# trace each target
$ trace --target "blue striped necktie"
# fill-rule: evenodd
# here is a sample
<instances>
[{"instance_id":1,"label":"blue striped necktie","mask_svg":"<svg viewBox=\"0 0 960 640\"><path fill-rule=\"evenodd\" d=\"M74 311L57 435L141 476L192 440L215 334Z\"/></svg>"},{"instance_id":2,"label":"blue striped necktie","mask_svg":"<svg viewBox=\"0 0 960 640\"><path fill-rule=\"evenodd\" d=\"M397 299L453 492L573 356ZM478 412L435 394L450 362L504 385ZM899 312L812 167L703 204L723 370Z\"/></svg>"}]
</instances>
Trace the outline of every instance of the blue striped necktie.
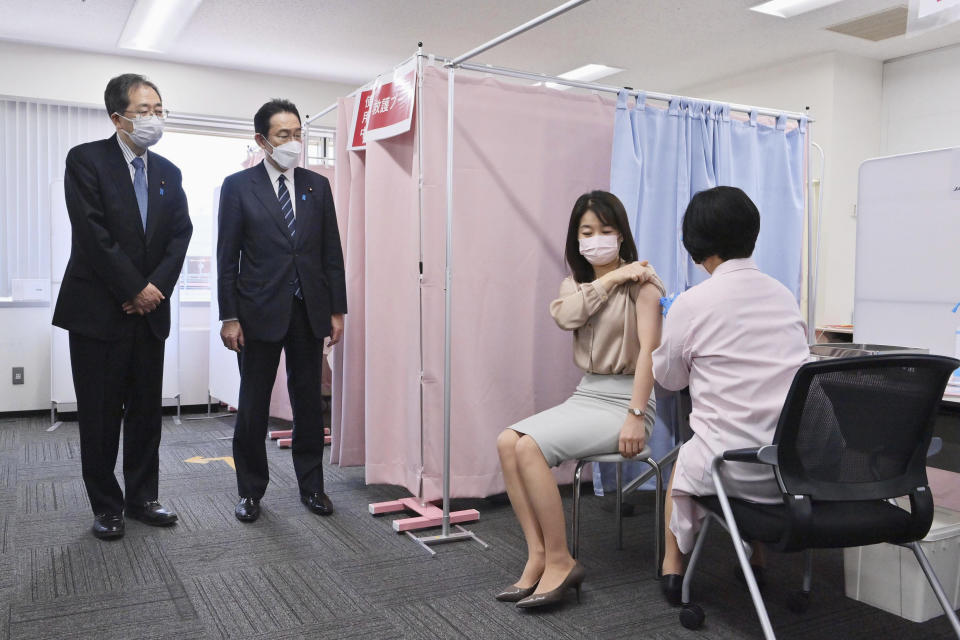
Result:
<instances>
[{"instance_id":1,"label":"blue striped necktie","mask_svg":"<svg viewBox=\"0 0 960 640\"><path fill-rule=\"evenodd\" d=\"M294 213L290 195L285 184L286 177L282 173L278 179L278 198L281 208L284 220L287 226L288 231L292 240L295 240L296 228L296 219ZM299 275L295 270L293 284L295 297L302 299Z\"/></svg>"},{"instance_id":2,"label":"blue striped necktie","mask_svg":"<svg viewBox=\"0 0 960 640\"><path fill-rule=\"evenodd\" d=\"M141 157L135 157L131 162L135 170L133 183L143 228L146 230L148 204L147 185L145 167L145 163Z\"/></svg>"}]
</instances>

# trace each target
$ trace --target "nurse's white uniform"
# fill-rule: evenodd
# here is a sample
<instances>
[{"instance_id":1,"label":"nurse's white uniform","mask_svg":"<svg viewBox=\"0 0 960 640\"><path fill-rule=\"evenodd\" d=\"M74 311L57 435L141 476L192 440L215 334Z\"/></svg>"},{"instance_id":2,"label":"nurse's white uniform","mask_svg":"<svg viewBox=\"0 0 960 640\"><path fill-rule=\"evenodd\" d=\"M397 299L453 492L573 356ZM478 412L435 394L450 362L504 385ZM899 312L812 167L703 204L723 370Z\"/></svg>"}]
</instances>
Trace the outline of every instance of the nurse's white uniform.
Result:
<instances>
[{"instance_id":1,"label":"nurse's white uniform","mask_svg":"<svg viewBox=\"0 0 960 640\"><path fill-rule=\"evenodd\" d=\"M793 295L779 282L759 271L752 259L735 259L721 263L707 280L676 297L664 322L661 345L653 354L654 378L666 389L679 390L689 386L692 403L690 421L693 437L680 448L673 479L673 510L670 525L682 553L690 552L706 512L689 496L716 494L709 470L714 457L726 450L771 444L782 406L797 369L810 358L805 327ZM724 485L730 495L759 503L779 503L782 499L770 466L727 462L724 466Z\"/></svg>"}]
</instances>

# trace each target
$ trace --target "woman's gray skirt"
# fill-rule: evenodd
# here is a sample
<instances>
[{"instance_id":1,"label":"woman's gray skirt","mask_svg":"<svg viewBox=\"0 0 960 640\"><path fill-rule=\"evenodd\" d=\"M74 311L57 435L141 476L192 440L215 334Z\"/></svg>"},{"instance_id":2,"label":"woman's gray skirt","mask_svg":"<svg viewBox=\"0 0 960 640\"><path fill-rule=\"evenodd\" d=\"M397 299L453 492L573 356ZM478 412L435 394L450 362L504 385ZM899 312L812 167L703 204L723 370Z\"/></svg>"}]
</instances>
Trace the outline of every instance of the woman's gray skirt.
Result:
<instances>
[{"instance_id":1,"label":"woman's gray skirt","mask_svg":"<svg viewBox=\"0 0 960 640\"><path fill-rule=\"evenodd\" d=\"M603 375L586 373L582 379L573 395L563 403L527 418L509 427L518 432L529 436L536 441L549 466L556 466L566 460L577 459L593 455L616 453L619 448L619 436L630 406L634 379L634 375ZM648 442L654 425L656 410L656 401L652 391L645 410L644 423Z\"/></svg>"}]
</instances>

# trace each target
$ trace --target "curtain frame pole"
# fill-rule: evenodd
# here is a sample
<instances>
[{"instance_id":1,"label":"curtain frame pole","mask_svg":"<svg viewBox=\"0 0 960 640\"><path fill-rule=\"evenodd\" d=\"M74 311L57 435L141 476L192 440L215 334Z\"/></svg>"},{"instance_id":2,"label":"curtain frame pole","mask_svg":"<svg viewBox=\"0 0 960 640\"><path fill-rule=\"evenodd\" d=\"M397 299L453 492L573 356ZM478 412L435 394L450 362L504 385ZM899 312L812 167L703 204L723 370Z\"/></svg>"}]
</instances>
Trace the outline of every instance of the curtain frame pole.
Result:
<instances>
[{"instance_id":1,"label":"curtain frame pole","mask_svg":"<svg viewBox=\"0 0 960 640\"><path fill-rule=\"evenodd\" d=\"M489 65L482 65L470 63L456 65L465 70L543 82L548 82L593 91L616 94L624 88L616 86L570 80L535 72L531 72ZM804 114L777 109L732 103L729 103L730 110L747 114L755 110L759 115L774 117L785 115L789 118L795 120L806 118L809 123L816 120ZM717 101L659 92L630 90L627 94L637 98L641 92L645 94L647 99L668 102L674 99L691 100L710 102ZM435 59L447 66L451 65L453 61L438 57Z\"/></svg>"},{"instance_id":2,"label":"curtain frame pole","mask_svg":"<svg viewBox=\"0 0 960 640\"><path fill-rule=\"evenodd\" d=\"M811 208L813 203L813 192L812 155L808 150L814 148L819 152L820 162L819 188L817 195L816 226L815 239L812 232L813 222L813 215L810 216L808 237L808 335L811 345L816 341L816 300L818 292L820 257L823 211L823 198L825 171L825 154L821 146L810 139L810 131L809 126L807 132L809 179L809 198Z\"/></svg>"},{"instance_id":3,"label":"curtain frame pole","mask_svg":"<svg viewBox=\"0 0 960 640\"><path fill-rule=\"evenodd\" d=\"M812 344L816 341L815 312L816 303L815 299L814 256L814 217L813 213L814 201L814 189L813 164L811 140L811 130L808 124L804 141L807 163L807 280L806 284L807 294L807 336L808 344Z\"/></svg>"},{"instance_id":4,"label":"curtain frame pole","mask_svg":"<svg viewBox=\"0 0 960 640\"><path fill-rule=\"evenodd\" d=\"M453 210L454 204L453 176L454 172L454 129L455 117L454 100L456 67L450 66L448 70L447 154L446 161L446 196L447 202L446 223L445 308L444 355L444 418L442 536L448 536L450 524L450 437L451 433L452 329Z\"/></svg>"},{"instance_id":5,"label":"curtain frame pole","mask_svg":"<svg viewBox=\"0 0 960 640\"><path fill-rule=\"evenodd\" d=\"M338 103L334 101L334 103L323 109L315 115L310 117L305 120L304 125L306 126L310 124L314 121L324 116L333 111L338 107Z\"/></svg>"},{"instance_id":6,"label":"curtain frame pole","mask_svg":"<svg viewBox=\"0 0 960 640\"><path fill-rule=\"evenodd\" d=\"M490 49L546 22L560 15L589 1L590 0L571 0L563 4L471 50L452 60L449 64L456 66Z\"/></svg>"}]
</instances>

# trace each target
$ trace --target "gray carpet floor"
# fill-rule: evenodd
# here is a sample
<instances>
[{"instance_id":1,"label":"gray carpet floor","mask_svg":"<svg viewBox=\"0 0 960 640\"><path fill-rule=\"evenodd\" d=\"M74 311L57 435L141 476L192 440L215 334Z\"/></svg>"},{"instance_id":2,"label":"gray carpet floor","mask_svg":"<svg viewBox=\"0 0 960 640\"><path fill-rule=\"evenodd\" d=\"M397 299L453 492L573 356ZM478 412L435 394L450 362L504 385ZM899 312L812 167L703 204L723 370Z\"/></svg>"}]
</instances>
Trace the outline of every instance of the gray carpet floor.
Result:
<instances>
[{"instance_id":1,"label":"gray carpet floor","mask_svg":"<svg viewBox=\"0 0 960 640\"><path fill-rule=\"evenodd\" d=\"M676 610L665 606L653 575L653 498L638 495L636 516L625 519L624 550L617 551L610 499L585 496L580 557L588 572L580 605L571 593L565 607L529 614L493 599L492 594L515 579L523 562L522 537L504 500L455 500L454 508L478 508L482 518L468 527L491 546L488 550L468 541L439 546L434 560L405 536L393 532L390 523L395 516L370 517L366 504L407 496L402 488L364 485L363 468L326 467L326 486L337 512L327 519L310 514L299 502L289 451L268 445L271 479L259 522L243 525L232 516L236 493L234 473L223 461L188 463L187 458L230 456L231 418L174 422L166 417L161 452L160 499L179 513L179 525L164 530L129 521L124 539L102 543L88 533L92 518L81 479L77 425L68 421L51 433L45 417L0 418L0 640L97 638L139 639L450 638L761 638L748 593L734 578L735 558L727 536L719 531L712 534L693 595L707 613L705 627L695 632L680 627ZM824 551L816 556L814 590L810 610L802 616L788 611L786 599L800 584L801 557L772 555L765 598L779 638L952 638L944 617L921 624L912 623L844 597L841 553Z\"/></svg>"}]
</instances>

